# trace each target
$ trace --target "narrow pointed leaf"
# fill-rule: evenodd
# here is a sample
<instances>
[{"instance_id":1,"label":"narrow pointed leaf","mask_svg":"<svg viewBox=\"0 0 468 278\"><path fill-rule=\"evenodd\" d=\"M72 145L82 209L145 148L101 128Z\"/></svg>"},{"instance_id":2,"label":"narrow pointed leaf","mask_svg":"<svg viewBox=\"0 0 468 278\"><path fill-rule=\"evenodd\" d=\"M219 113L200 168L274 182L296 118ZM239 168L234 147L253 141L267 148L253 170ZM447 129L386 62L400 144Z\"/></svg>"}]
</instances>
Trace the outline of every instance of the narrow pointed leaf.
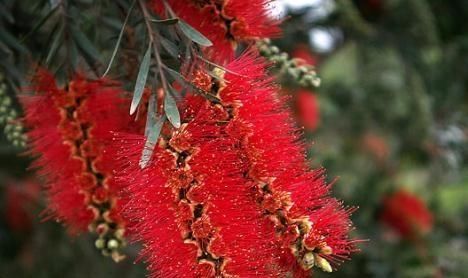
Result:
<instances>
[{"instance_id":1,"label":"narrow pointed leaf","mask_svg":"<svg viewBox=\"0 0 468 278\"><path fill-rule=\"evenodd\" d=\"M118 20L112 17L108 16L101 16L103 17L99 20L106 26L119 31L119 33L122 29L122 25L121 21Z\"/></svg>"},{"instance_id":2,"label":"narrow pointed leaf","mask_svg":"<svg viewBox=\"0 0 468 278\"><path fill-rule=\"evenodd\" d=\"M72 35L77 44L82 51L87 55L94 60L98 62L100 62L100 56L101 56L99 52L93 44L85 34L79 29L75 27L73 28L72 29Z\"/></svg>"},{"instance_id":3,"label":"narrow pointed leaf","mask_svg":"<svg viewBox=\"0 0 468 278\"><path fill-rule=\"evenodd\" d=\"M26 47L17 40L14 36L7 32L4 28L0 28L0 41L12 48L16 49L18 51L23 53L27 53L28 51Z\"/></svg>"},{"instance_id":4,"label":"narrow pointed leaf","mask_svg":"<svg viewBox=\"0 0 468 278\"><path fill-rule=\"evenodd\" d=\"M169 25L173 25L178 23L179 22L179 18L170 18L168 19L151 19L151 22L159 24Z\"/></svg>"},{"instance_id":5,"label":"narrow pointed leaf","mask_svg":"<svg viewBox=\"0 0 468 278\"><path fill-rule=\"evenodd\" d=\"M154 125L150 127L146 141L143 149L141 159L140 157L139 165L141 168L145 168L148 164L151 159L153 152L161 131L163 125L165 121L165 116L163 115L156 119Z\"/></svg>"},{"instance_id":6,"label":"narrow pointed leaf","mask_svg":"<svg viewBox=\"0 0 468 278\"><path fill-rule=\"evenodd\" d=\"M164 100L164 110L166 115L168 119L175 128L179 128L181 123L180 120L180 115L178 110L176 101L172 95L172 88L170 91L166 92Z\"/></svg>"},{"instance_id":7,"label":"narrow pointed leaf","mask_svg":"<svg viewBox=\"0 0 468 278\"><path fill-rule=\"evenodd\" d=\"M156 99L155 94L151 94L150 99L149 97L147 112L147 117L145 131L145 135L147 138L153 126L155 125L156 121L156 109L157 103Z\"/></svg>"},{"instance_id":8,"label":"narrow pointed leaf","mask_svg":"<svg viewBox=\"0 0 468 278\"><path fill-rule=\"evenodd\" d=\"M213 46L212 42L197 30L182 20L179 20L178 24L181 30L189 39L198 44L202 46Z\"/></svg>"},{"instance_id":9,"label":"narrow pointed leaf","mask_svg":"<svg viewBox=\"0 0 468 278\"><path fill-rule=\"evenodd\" d=\"M175 80L185 87L185 89L189 88L194 91L196 92L203 93L203 96L207 98L216 103L219 103L219 99L212 95L208 94L209 93L202 90L190 82L185 79L180 73L168 67L164 67L165 71Z\"/></svg>"},{"instance_id":10,"label":"narrow pointed leaf","mask_svg":"<svg viewBox=\"0 0 468 278\"><path fill-rule=\"evenodd\" d=\"M131 13L135 4L136 0L134 0L131 5L129 9L123 24L122 25L118 38L116 43L110 60L106 70L102 76L106 76L110 70L113 62L115 58L119 48L124 32L125 28L127 24Z\"/></svg>"},{"instance_id":11,"label":"narrow pointed leaf","mask_svg":"<svg viewBox=\"0 0 468 278\"><path fill-rule=\"evenodd\" d=\"M45 63L47 65L49 65L51 61L57 52L61 44L62 39L63 35L63 25L58 31L54 38L50 47L50 49L46 58Z\"/></svg>"},{"instance_id":12,"label":"narrow pointed leaf","mask_svg":"<svg viewBox=\"0 0 468 278\"><path fill-rule=\"evenodd\" d=\"M14 18L10 12L5 5L5 4L0 2L0 16L5 19L6 19L7 22L11 24L15 22Z\"/></svg>"},{"instance_id":13,"label":"narrow pointed leaf","mask_svg":"<svg viewBox=\"0 0 468 278\"><path fill-rule=\"evenodd\" d=\"M165 38L161 37L161 39L160 41L163 48L172 56L176 58L179 56L179 50L177 46L169 40Z\"/></svg>"},{"instance_id":14,"label":"narrow pointed leaf","mask_svg":"<svg viewBox=\"0 0 468 278\"><path fill-rule=\"evenodd\" d=\"M33 34L37 32L47 21L56 11L57 9L57 7L53 7L45 16L41 18L37 24L24 36L21 38L20 42L24 42L27 39Z\"/></svg>"},{"instance_id":15,"label":"narrow pointed leaf","mask_svg":"<svg viewBox=\"0 0 468 278\"><path fill-rule=\"evenodd\" d=\"M183 76L178 72L166 66L164 66L165 71L176 81L177 81L182 84L187 82Z\"/></svg>"},{"instance_id":16,"label":"narrow pointed leaf","mask_svg":"<svg viewBox=\"0 0 468 278\"><path fill-rule=\"evenodd\" d=\"M49 0L49 4L50 4L52 8L56 8L60 3L60 0Z\"/></svg>"},{"instance_id":17,"label":"narrow pointed leaf","mask_svg":"<svg viewBox=\"0 0 468 278\"><path fill-rule=\"evenodd\" d=\"M74 42L70 40L68 46L70 50L70 61L73 69L76 70L78 67L78 48Z\"/></svg>"},{"instance_id":18,"label":"narrow pointed leaf","mask_svg":"<svg viewBox=\"0 0 468 278\"><path fill-rule=\"evenodd\" d=\"M8 46L6 45L0 40L0 50L1 50L6 53L11 53L11 52Z\"/></svg>"},{"instance_id":19,"label":"narrow pointed leaf","mask_svg":"<svg viewBox=\"0 0 468 278\"><path fill-rule=\"evenodd\" d=\"M151 57L151 44L149 44L148 48L145 53L141 63L140 66L134 90L133 97L130 109L130 115L132 115L136 110L141 100L146 83L147 77L149 72Z\"/></svg>"}]
</instances>

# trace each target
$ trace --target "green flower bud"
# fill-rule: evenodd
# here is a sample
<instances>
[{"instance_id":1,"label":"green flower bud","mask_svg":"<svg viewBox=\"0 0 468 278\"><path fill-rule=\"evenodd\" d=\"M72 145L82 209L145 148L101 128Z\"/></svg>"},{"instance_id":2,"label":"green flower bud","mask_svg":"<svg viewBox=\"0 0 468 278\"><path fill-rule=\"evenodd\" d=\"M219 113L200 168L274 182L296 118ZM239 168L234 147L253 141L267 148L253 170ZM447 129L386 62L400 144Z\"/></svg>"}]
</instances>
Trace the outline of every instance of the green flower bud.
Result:
<instances>
[{"instance_id":1,"label":"green flower bud","mask_svg":"<svg viewBox=\"0 0 468 278\"><path fill-rule=\"evenodd\" d=\"M107 243L107 248L111 250L114 250L119 248L120 246L119 242L115 239L110 239Z\"/></svg>"},{"instance_id":2,"label":"green flower bud","mask_svg":"<svg viewBox=\"0 0 468 278\"><path fill-rule=\"evenodd\" d=\"M106 243L105 239L101 238L98 238L95 242L95 247L100 250L104 248L106 244Z\"/></svg>"}]
</instances>

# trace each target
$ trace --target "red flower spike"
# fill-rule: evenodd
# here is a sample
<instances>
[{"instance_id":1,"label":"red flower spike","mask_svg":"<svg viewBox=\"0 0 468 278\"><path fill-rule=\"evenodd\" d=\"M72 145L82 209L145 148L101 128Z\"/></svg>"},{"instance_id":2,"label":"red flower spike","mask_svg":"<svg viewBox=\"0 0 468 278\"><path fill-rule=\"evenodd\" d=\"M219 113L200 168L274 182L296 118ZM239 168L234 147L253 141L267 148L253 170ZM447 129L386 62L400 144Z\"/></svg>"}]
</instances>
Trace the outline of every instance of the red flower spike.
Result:
<instances>
[{"instance_id":1,"label":"red flower spike","mask_svg":"<svg viewBox=\"0 0 468 278\"><path fill-rule=\"evenodd\" d=\"M253 54L248 54L226 66L230 73L219 73L227 82L216 80L209 82L197 75L203 86L210 83L214 84L207 90L221 103L212 103L208 99L198 96L187 97L180 106L182 125L178 130L164 129L148 168L140 170L138 164L144 139L138 136L122 136L123 146L113 152L122 158L118 179L129 184L124 214L131 220L130 229L137 239L143 241L145 248L142 255L148 258L151 277L308 277L313 266L329 271L354 251L354 242L347 237L352 226L349 217L352 210L343 208L340 202L328 196L330 188L324 181L323 169L310 171L304 155L305 151L292 124L290 115L265 72L266 65Z\"/></svg>"},{"instance_id":2,"label":"red flower spike","mask_svg":"<svg viewBox=\"0 0 468 278\"><path fill-rule=\"evenodd\" d=\"M9 229L15 232L23 234L30 234L33 226L33 218L34 220L33 210L37 208L39 203L40 186L35 180L27 180L23 181L8 181L5 188L5 208L3 218L4 218Z\"/></svg>"},{"instance_id":3,"label":"red flower spike","mask_svg":"<svg viewBox=\"0 0 468 278\"><path fill-rule=\"evenodd\" d=\"M318 100L315 94L305 90L301 90L297 92L296 101L297 112L299 117L300 123L308 130L312 131L316 130L319 125L320 121L320 112Z\"/></svg>"},{"instance_id":4,"label":"red flower spike","mask_svg":"<svg viewBox=\"0 0 468 278\"><path fill-rule=\"evenodd\" d=\"M318 57L314 55L311 51L309 46L305 44L301 44L297 46L296 46L292 53L292 56L297 59L300 59L300 64L306 64L314 66L318 64L317 63Z\"/></svg>"},{"instance_id":5,"label":"red flower spike","mask_svg":"<svg viewBox=\"0 0 468 278\"><path fill-rule=\"evenodd\" d=\"M382 165L387 161L391 154L391 150L386 138L378 134L372 132L368 132L363 135L362 139L362 148L374 158L376 162Z\"/></svg>"},{"instance_id":6,"label":"red flower spike","mask_svg":"<svg viewBox=\"0 0 468 278\"><path fill-rule=\"evenodd\" d=\"M401 237L410 240L414 240L427 233L432 229L433 221L433 217L424 201L419 197L411 193L404 190L400 190L385 198L383 211L381 215L381 221L398 233Z\"/></svg>"},{"instance_id":7,"label":"red flower spike","mask_svg":"<svg viewBox=\"0 0 468 278\"><path fill-rule=\"evenodd\" d=\"M272 240L274 236L274 229L258 208L251 187L242 186L245 182L242 173L247 170L247 166L240 158L235 139L229 137L223 130L223 125L217 125L217 119L224 119L223 113L215 113L219 108L200 97L189 97L182 112L184 123L179 129L171 134L164 134L154 155L154 162L140 173L137 166L141 145L130 141L123 147L119 154L131 165L125 165L117 171L122 174L120 178L132 185L128 187L130 197L124 211L133 221L130 228L133 234L146 243L143 253L149 257L149 268L155 277L242 277L262 276L267 277L284 277L286 269L280 267L275 259L281 255L281 251ZM181 141L190 148L182 148L176 143Z\"/></svg>"},{"instance_id":8,"label":"red flower spike","mask_svg":"<svg viewBox=\"0 0 468 278\"><path fill-rule=\"evenodd\" d=\"M115 163L113 158L108 155L106 150L112 138L109 131L126 131L130 125L130 118L126 115L127 103L118 96L123 92L113 86L107 81L89 81L79 76L75 77L66 88L58 88L52 76L44 71L40 71L35 78L33 89L42 94L32 97L28 97L23 100L26 113L26 122L31 130L28 135L31 140L31 152L39 156L33 165L39 168L39 173L46 177L50 202L49 209L55 218L66 223L72 233L83 231L88 228L99 235L96 245L103 253L111 255L115 261L123 258L116 249L124 245L123 232L125 228L125 221L115 213L120 205L116 198L117 192L121 190L121 184L115 182L112 173Z\"/></svg>"},{"instance_id":9,"label":"red flower spike","mask_svg":"<svg viewBox=\"0 0 468 278\"><path fill-rule=\"evenodd\" d=\"M212 41L213 45L206 49L208 56L218 62L232 60L236 47L239 42L250 42L256 39L277 36L280 31L278 26L281 21L270 18L269 9L270 0L238 0L234 1L224 0L169 0L168 2L175 14L192 26ZM157 13L164 16L166 14L163 1L158 0L154 0L149 3Z\"/></svg>"},{"instance_id":10,"label":"red flower spike","mask_svg":"<svg viewBox=\"0 0 468 278\"><path fill-rule=\"evenodd\" d=\"M307 269L308 265L304 263L304 259L308 253L321 254L321 249L334 251L330 254L322 254L332 262L341 260L355 250L353 242L349 240L347 235L351 227L349 217L350 211L344 209L335 199L328 197L329 186L324 183L323 170L309 171L304 155L305 151L303 146L297 143L298 138L291 122L291 116L283 106L284 101L276 94L276 89L271 84L271 80L265 78L266 74L264 70L265 65L249 55L232 63L228 69L236 74L226 73L224 77L230 82L219 94L223 103L232 103L237 109L233 122L238 120L251 126L250 132L236 132L244 135L244 148L251 163L250 178L256 182L259 189L263 192L266 198L270 192L285 192L279 194L291 194L291 203L285 203L283 209L269 217L279 219L274 223L280 223L279 229L288 230L289 225L298 225L301 234L295 246L291 246L290 250L302 267ZM304 246L305 240L311 234L320 239L315 246ZM327 271L332 268L318 266Z\"/></svg>"}]
</instances>

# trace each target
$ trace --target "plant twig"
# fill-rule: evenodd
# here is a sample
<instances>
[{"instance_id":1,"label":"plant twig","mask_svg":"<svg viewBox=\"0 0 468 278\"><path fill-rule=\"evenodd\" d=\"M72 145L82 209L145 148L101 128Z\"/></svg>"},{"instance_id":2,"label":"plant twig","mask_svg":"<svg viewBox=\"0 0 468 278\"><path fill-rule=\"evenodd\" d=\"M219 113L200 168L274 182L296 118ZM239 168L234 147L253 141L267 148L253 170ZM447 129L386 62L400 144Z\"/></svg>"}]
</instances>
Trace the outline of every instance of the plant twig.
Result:
<instances>
[{"instance_id":1,"label":"plant twig","mask_svg":"<svg viewBox=\"0 0 468 278\"><path fill-rule=\"evenodd\" d=\"M162 69L162 61L161 59L159 50L156 42L159 40L159 34L153 30L151 18L150 14L144 1L143 0L139 0L139 5L143 15L151 45L152 43L154 56L156 60L156 64L162 84L164 91L164 93L168 93L167 82L166 76L165 75Z\"/></svg>"}]
</instances>

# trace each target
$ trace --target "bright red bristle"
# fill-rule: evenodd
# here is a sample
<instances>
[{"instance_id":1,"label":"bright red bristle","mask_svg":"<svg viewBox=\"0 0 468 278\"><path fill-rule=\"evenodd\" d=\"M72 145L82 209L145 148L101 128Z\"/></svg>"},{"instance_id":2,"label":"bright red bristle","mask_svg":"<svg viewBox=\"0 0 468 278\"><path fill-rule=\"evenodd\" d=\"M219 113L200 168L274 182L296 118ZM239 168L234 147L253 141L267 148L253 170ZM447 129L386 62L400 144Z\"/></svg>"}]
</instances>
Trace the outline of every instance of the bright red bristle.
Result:
<instances>
[{"instance_id":1,"label":"bright red bristle","mask_svg":"<svg viewBox=\"0 0 468 278\"><path fill-rule=\"evenodd\" d=\"M36 92L36 96L23 98L25 109L27 126L32 130L27 134L31 141L31 153L38 156L34 164L47 181L47 190L50 201L49 210L56 219L64 222L72 233L80 232L89 229L100 235L96 245L106 254L112 255L115 260L122 259L115 249L125 244L122 238L126 223L116 213L118 202L116 196L122 185L114 182L113 175L114 159L106 154L106 150L112 138L110 131L123 131L131 129L130 120L126 113L127 103L120 96L124 91L115 87L115 83L103 80L89 81L78 75L64 88L58 87L52 75L41 69L34 79L32 90Z\"/></svg>"},{"instance_id":2,"label":"bright red bristle","mask_svg":"<svg viewBox=\"0 0 468 278\"><path fill-rule=\"evenodd\" d=\"M298 263L307 269L310 265L304 262L310 254L323 263L314 263L325 271L331 271L331 267L319 257L339 257L348 256L351 251L355 249L352 243L348 238L348 233L351 227L349 212L343 209L341 205L332 198L328 197L330 187L324 181L323 170L309 170L305 157L305 149L299 142L299 137L291 121L291 115L284 106L284 102L277 94L276 89L266 75L264 63L258 60L252 55L248 55L233 63L228 69L234 73L227 73L223 76L229 82L220 92L221 101L232 104L237 112L232 123L238 122L245 127L235 133L244 137L244 147L247 157L251 163L250 167L249 176L263 192L261 204L278 223L276 228L289 230L293 228L299 230L294 241L295 245L290 245L291 252L297 257ZM304 244L310 236L320 239L309 245ZM285 240L289 238L288 233L284 232L280 236L280 240ZM327 211L328 218L323 217L323 211Z\"/></svg>"},{"instance_id":3,"label":"bright red bristle","mask_svg":"<svg viewBox=\"0 0 468 278\"><path fill-rule=\"evenodd\" d=\"M278 35L280 31L278 27L280 21L273 19L269 13L271 0L242 0L230 1L224 0L220 1L216 0L169 0L168 3L177 16L181 18L212 41L213 46L207 48L206 52L211 58L219 62L230 60L234 57L235 50L238 44L242 42L249 42L259 38L266 38ZM151 7L159 14L163 16L167 16L163 1L155 0L150 2Z\"/></svg>"},{"instance_id":4,"label":"bright red bristle","mask_svg":"<svg viewBox=\"0 0 468 278\"><path fill-rule=\"evenodd\" d=\"M118 179L131 184L127 192L128 202L125 208L125 215L132 220L131 225L137 240L143 241L145 248L143 255L147 258L153 277L165 277L181 264L186 268L176 272L179 277L286 277L307 277L313 265L328 272L355 250L353 242L347 237L352 226L349 218L351 210L344 209L341 203L328 196L330 187L325 181L323 169L310 170L305 157L305 149L293 125L291 117L270 78L266 78L265 63L251 53L227 65L228 73L215 72L222 78L213 80L208 92L219 102L196 96L188 96L180 105L183 126L176 130L164 129L150 165L141 171L138 164L144 138L124 135L119 156L124 160ZM171 256L160 255L170 251ZM167 225L171 231L166 230L162 225Z\"/></svg>"},{"instance_id":5,"label":"bright red bristle","mask_svg":"<svg viewBox=\"0 0 468 278\"><path fill-rule=\"evenodd\" d=\"M243 177L248 165L242 162L236 140L225 133L223 125L216 125L220 121L226 121L229 115L222 107L211 104L201 97L189 97L183 110L182 117L185 122L179 129L171 134L164 134L155 152L152 164L142 171L138 170L137 162L141 151L141 144L133 144L135 136L123 136L128 144L120 149L120 155L128 159L119 178L131 184L128 188L128 202L125 207L125 213L131 220L131 230L138 240L142 240L146 245L144 253L149 261L149 268L155 277L213 277L217 275L238 275L242 277L262 276L267 277L282 277L285 272L276 262L274 255L280 256L280 250L274 240L274 231L270 223L257 208L255 196ZM174 271L174 265L184 264L185 268ZM175 250L166 256L168 250Z\"/></svg>"}]
</instances>

